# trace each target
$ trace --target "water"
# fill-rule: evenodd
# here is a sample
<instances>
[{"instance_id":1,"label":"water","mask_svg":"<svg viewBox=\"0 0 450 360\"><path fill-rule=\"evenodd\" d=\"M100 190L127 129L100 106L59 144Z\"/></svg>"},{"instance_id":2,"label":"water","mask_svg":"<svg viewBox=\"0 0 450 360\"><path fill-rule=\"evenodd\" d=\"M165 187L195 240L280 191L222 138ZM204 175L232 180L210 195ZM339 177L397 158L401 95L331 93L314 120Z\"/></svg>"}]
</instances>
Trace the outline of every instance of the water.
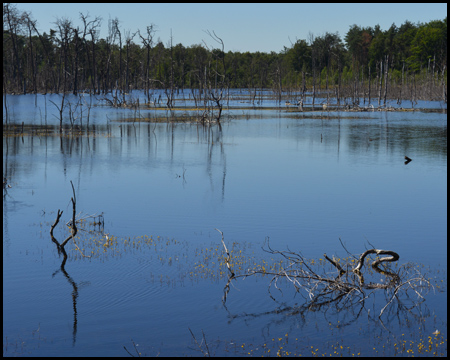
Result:
<instances>
[{"instance_id":1,"label":"water","mask_svg":"<svg viewBox=\"0 0 450 360\"><path fill-rule=\"evenodd\" d=\"M212 354L220 355L275 354L281 344L290 351L311 355L311 346L329 355L337 343L366 355L395 355L395 340L405 334L411 339L427 338L437 327L446 339L446 289L429 294L422 308L426 321L407 330L403 316L396 323L385 318L382 326L376 319L343 312L339 314L307 313L300 317L274 312L278 305L267 294L268 277L253 277L233 282L225 308L222 303L223 290L227 281L225 264L219 265L223 250L217 228L224 232L226 244L233 249L242 271L256 262L274 258L260 249L268 236L273 249L300 251L306 258L319 259L325 253L345 257L339 238L353 254L361 254L372 242L377 248L398 251L401 264L416 262L446 284L447 248L447 115L441 113L407 112L324 113L295 113L284 110L251 110L231 110L221 127L182 123L114 122L132 111L92 107L91 121L98 129L89 136L26 135L3 138L3 169L11 188L4 190L3 213L3 331L4 355L61 356L127 356L124 346L135 355L133 340L143 355L201 355L189 331L190 327L200 344L203 329ZM71 242L66 246L69 256L64 272L60 269L61 261L48 233L59 209L65 211L54 235L61 241L69 234L63 224L71 218L72 179L76 193L77 213L104 215L104 229L97 233L80 230L77 242L90 259L82 257ZM33 96L8 98L14 123L57 125L49 105L46 119L35 110ZM281 301L291 304L303 300L286 293ZM112 247L104 247L104 232L116 239ZM405 166L405 155L413 160ZM44 114L42 101L37 108ZM100 229L86 225L85 230Z\"/></svg>"}]
</instances>

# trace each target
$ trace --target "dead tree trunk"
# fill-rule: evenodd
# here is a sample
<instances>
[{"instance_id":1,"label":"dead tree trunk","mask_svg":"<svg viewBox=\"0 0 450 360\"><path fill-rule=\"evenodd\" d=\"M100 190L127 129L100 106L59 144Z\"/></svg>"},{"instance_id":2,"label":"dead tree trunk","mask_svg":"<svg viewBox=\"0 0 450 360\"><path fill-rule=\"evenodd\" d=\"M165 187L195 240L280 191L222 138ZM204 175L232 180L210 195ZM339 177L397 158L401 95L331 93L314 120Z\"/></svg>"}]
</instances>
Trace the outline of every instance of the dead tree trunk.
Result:
<instances>
[{"instance_id":1,"label":"dead tree trunk","mask_svg":"<svg viewBox=\"0 0 450 360\"><path fill-rule=\"evenodd\" d=\"M446 67L444 64L442 71L441 79L442 91L442 99L444 103L447 103L447 88L445 84L444 77L444 75Z\"/></svg>"},{"instance_id":2,"label":"dead tree trunk","mask_svg":"<svg viewBox=\"0 0 450 360\"><path fill-rule=\"evenodd\" d=\"M72 222L71 229L71 234L60 244L54 236L53 233L54 228L58 225L56 224L58 224L63 212L58 209L57 216L57 217L54 223L51 227L50 233L52 241L57 244L58 248L59 249L63 250L65 245L66 245L69 240L74 238L77 233L77 229L75 217L76 215L76 197L74 187L72 181L71 182L73 192L73 196L71 199L73 206ZM65 256L67 256L64 251Z\"/></svg>"},{"instance_id":3,"label":"dead tree trunk","mask_svg":"<svg viewBox=\"0 0 450 360\"><path fill-rule=\"evenodd\" d=\"M369 64L368 73L368 106L370 105L371 99L371 69Z\"/></svg>"},{"instance_id":4,"label":"dead tree trunk","mask_svg":"<svg viewBox=\"0 0 450 360\"><path fill-rule=\"evenodd\" d=\"M385 60L385 86L384 95L384 99L383 103L385 107L386 106L386 102L388 86L388 67L389 55L386 55Z\"/></svg>"},{"instance_id":5,"label":"dead tree trunk","mask_svg":"<svg viewBox=\"0 0 450 360\"><path fill-rule=\"evenodd\" d=\"M382 82L383 84L383 63L381 60L379 63L379 80L378 97L378 106L380 106L381 102Z\"/></svg>"},{"instance_id":6,"label":"dead tree trunk","mask_svg":"<svg viewBox=\"0 0 450 360\"><path fill-rule=\"evenodd\" d=\"M54 104L56 108L57 108L59 113L60 127L60 133L62 133L62 126L63 118L63 114L65 103L65 93L64 91L62 95L61 106L59 106L54 102L52 100L48 100L53 104Z\"/></svg>"}]
</instances>

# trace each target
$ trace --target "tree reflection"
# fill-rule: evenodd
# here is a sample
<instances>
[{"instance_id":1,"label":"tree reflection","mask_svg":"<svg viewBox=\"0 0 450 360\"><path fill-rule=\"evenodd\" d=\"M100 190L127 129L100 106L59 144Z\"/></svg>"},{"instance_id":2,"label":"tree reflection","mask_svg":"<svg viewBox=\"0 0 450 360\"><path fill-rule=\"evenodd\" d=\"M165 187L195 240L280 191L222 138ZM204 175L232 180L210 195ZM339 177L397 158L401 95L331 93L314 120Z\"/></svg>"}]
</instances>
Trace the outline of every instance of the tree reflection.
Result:
<instances>
[{"instance_id":1,"label":"tree reflection","mask_svg":"<svg viewBox=\"0 0 450 360\"><path fill-rule=\"evenodd\" d=\"M78 285L68 273L65 269L65 264L67 260L67 255L65 251L64 247L58 247L58 253L63 255L63 260L61 264L60 269L56 270L51 276L54 277L61 271L73 289L71 294L72 298L73 308L73 321L72 340L72 344L74 347L76 342L77 328L77 299L79 295L78 292Z\"/></svg>"}]
</instances>

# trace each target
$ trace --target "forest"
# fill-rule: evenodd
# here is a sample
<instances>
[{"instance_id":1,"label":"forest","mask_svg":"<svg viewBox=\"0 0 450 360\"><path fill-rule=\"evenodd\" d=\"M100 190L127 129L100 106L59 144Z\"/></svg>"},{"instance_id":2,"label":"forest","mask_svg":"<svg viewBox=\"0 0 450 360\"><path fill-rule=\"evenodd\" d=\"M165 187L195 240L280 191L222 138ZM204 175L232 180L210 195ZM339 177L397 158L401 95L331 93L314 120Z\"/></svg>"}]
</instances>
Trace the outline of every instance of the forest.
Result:
<instances>
[{"instance_id":1,"label":"forest","mask_svg":"<svg viewBox=\"0 0 450 360\"><path fill-rule=\"evenodd\" d=\"M236 52L226 51L226 46L218 33L207 31L205 37L218 46L212 47L204 40L198 44L186 47L182 44L174 44L172 35L167 44L155 39L156 25L151 23L145 28L132 32L121 28L119 18L107 19L108 34L105 39L98 37L104 19L79 12L82 26L75 26L68 18L57 18L52 29L42 33L37 30L37 21L30 12L19 10L14 4L3 4L3 94L51 93L84 92L92 94L106 94L115 90L126 92L139 88L149 94L151 89L169 89L173 92L188 89L226 88L270 89L279 94L286 91L301 91L313 94L321 93L338 98L344 94L355 97L366 96L404 99L408 98L447 101L447 18L416 24L406 21L398 27L394 23L388 30L382 30L379 25L364 27L352 24L343 38L336 32L315 36L310 32L308 39L299 39L278 53L248 52Z\"/></svg>"}]
</instances>

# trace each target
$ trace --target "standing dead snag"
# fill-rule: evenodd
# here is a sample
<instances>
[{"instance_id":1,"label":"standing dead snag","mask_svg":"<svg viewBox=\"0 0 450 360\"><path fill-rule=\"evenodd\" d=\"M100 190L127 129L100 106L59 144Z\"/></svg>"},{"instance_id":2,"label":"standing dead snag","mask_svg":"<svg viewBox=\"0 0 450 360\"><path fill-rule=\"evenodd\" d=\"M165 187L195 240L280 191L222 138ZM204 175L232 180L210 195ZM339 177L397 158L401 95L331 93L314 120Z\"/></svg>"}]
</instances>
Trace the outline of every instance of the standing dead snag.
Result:
<instances>
[{"instance_id":1,"label":"standing dead snag","mask_svg":"<svg viewBox=\"0 0 450 360\"><path fill-rule=\"evenodd\" d=\"M226 74L227 70L225 59L225 54L224 50L225 48L223 40L217 36L215 32L206 31L207 34L216 42L221 45L221 49L211 49L211 51L205 41L204 42L207 49L210 50L215 64L215 69L211 70L211 66L209 66L209 84L204 84L208 86L209 101L216 104L218 111L218 115L216 119L219 126L219 130L221 130L221 125L220 121L222 113L223 108L224 92L227 87L229 87ZM211 83L212 77L214 77L214 89ZM212 110L210 113L210 117L212 120ZM219 70L219 63L221 68Z\"/></svg>"},{"instance_id":2,"label":"standing dead snag","mask_svg":"<svg viewBox=\"0 0 450 360\"><path fill-rule=\"evenodd\" d=\"M74 238L77 232L76 219L75 220L76 212L76 197L74 187L72 181L71 182L71 183L73 191L73 196L71 199L73 206L72 226L71 231L71 235L70 235L65 239L61 245L63 248L69 240Z\"/></svg>"},{"instance_id":3,"label":"standing dead snag","mask_svg":"<svg viewBox=\"0 0 450 360\"><path fill-rule=\"evenodd\" d=\"M71 182L71 183L73 191L73 196L71 199L73 206L73 212L71 228L71 234L60 244L54 236L53 233L54 228L58 225L56 224L58 224L63 212L59 208L57 213L57 217L54 223L51 228L50 233L52 241L57 245L58 249L58 251L63 253L65 259L67 259L67 255L64 248L67 243L69 240L74 238L77 233L77 229L75 217L76 215L76 197L74 187L72 181Z\"/></svg>"}]
</instances>

